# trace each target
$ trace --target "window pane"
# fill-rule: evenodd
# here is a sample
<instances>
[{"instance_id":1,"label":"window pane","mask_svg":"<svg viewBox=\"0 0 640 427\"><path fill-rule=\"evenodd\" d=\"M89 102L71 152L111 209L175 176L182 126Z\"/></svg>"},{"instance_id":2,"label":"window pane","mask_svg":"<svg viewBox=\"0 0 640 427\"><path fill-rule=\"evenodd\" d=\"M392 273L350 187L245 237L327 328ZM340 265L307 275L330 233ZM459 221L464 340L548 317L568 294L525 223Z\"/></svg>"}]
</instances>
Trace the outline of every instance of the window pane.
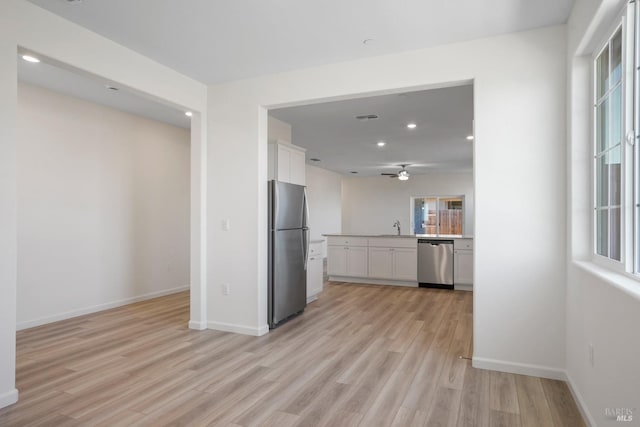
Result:
<instances>
[{"instance_id":1,"label":"window pane","mask_svg":"<svg viewBox=\"0 0 640 427\"><path fill-rule=\"evenodd\" d=\"M609 184L610 198L609 205L611 206L620 205L621 201L621 146L617 146L607 153L605 157L609 173Z\"/></svg>"},{"instance_id":2,"label":"window pane","mask_svg":"<svg viewBox=\"0 0 640 427\"><path fill-rule=\"evenodd\" d=\"M607 46L600 55L597 60L597 77L596 75L597 83L597 97L600 98L608 89L609 67L609 50Z\"/></svg>"},{"instance_id":3,"label":"window pane","mask_svg":"<svg viewBox=\"0 0 640 427\"><path fill-rule=\"evenodd\" d=\"M608 256L608 242L609 244L608 233L609 228L608 225L608 210L598 210L596 216L597 225L596 248L598 254L604 256Z\"/></svg>"},{"instance_id":4,"label":"window pane","mask_svg":"<svg viewBox=\"0 0 640 427\"><path fill-rule=\"evenodd\" d=\"M619 81L620 81L622 73L622 33L621 28L614 36L611 42L611 85L613 85Z\"/></svg>"},{"instance_id":5,"label":"window pane","mask_svg":"<svg viewBox=\"0 0 640 427\"><path fill-rule=\"evenodd\" d=\"M622 86L618 85L615 90L611 94L610 101L610 117L607 121L611 129L610 137L606 146L607 148L619 144L622 139L622 126L623 122L622 117Z\"/></svg>"},{"instance_id":6,"label":"window pane","mask_svg":"<svg viewBox=\"0 0 640 427\"><path fill-rule=\"evenodd\" d=\"M426 226L425 222L426 214L426 206L425 199L420 199L416 198L414 201L414 234L426 234L425 228Z\"/></svg>"},{"instance_id":7,"label":"window pane","mask_svg":"<svg viewBox=\"0 0 640 427\"><path fill-rule=\"evenodd\" d=\"M609 143L609 128L608 123L609 115L608 111L609 107L609 101L610 100L606 99L598 106L597 111L597 122L596 124L597 128L596 135L597 141L596 152L599 153L605 150Z\"/></svg>"},{"instance_id":8,"label":"window pane","mask_svg":"<svg viewBox=\"0 0 640 427\"><path fill-rule=\"evenodd\" d=\"M607 155L603 155L596 160L596 206L598 207L609 206L609 168L607 162Z\"/></svg>"},{"instance_id":9,"label":"window pane","mask_svg":"<svg viewBox=\"0 0 640 427\"><path fill-rule=\"evenodd\" d=\"M425 199L425 209L426 213L424 221L425 225L426 234L437 234L437 199L433 198Z\"/></svg>"},{"instance_id":10,"label":"window pane","mask_svg":"<svg viewBox=\"0 0 640 427\"><path fill-rule=\"evenodd\" d=\"M440 199L439 208L440 234L451 235L462 235L462 223L463 219L462 210L462 199L458 198L445 198Z\"/></svg>"},{"instance_id":11,"label":"window pane","mask_svg":"<svg viewBox=\"0 0 640 427\"><path fill-rule=\"evenodd\" d=\"M609 211L610 233L609 231L610 239L610 250L609 257L615 260L620 261L621 247L621 208L614 208Z\"/></svg>"}]
</instances>

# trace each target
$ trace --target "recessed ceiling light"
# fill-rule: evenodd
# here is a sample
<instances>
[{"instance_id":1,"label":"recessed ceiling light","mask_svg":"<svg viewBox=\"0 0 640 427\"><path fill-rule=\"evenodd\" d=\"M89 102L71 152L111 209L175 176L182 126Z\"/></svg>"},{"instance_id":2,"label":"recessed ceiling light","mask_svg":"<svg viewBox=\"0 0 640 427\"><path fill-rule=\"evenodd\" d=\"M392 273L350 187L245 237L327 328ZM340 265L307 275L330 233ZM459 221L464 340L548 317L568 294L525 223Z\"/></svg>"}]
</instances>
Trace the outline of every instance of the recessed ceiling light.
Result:
<instances>
[{"instance_id":1,"label":"recessed ceiling light","mask_svg":"<svg viewBox=\"0 0 640 427\"><path fill-rule=\"evenodd\" d=\"M472 135L470 135L465 138L470 141L474 140L474 136Z\"/></svg>"},{"instance_id":2,"label":"recessed ceiling light","mask_svg":"<svg viewBox=\"0 0 640 427\"><path fill-rule=\"evenodd\" d=\"M356 171L352 171L349 173L354 174L358 174L358 172Z\"/></svg>"},{"instance_id":3,"label":"recessed ceiling light","mask_svg":"<svg viewBox=\"0 0 640 427\"><path fill-rule=\"evenodd\" d=\"M188 112L185 112L185 115L189 117L192 117L193 115L194 114L190 111L186 111Z\"/></svg>"},{"instance_id":4,"label":"recessed ceiling light","mask_svg":"<svg viewBox=\"0 0 640 427\"><path fill-rule=\"evenodd\" d=\"M407 126L407 128L412 129L414 129L418 126L414 123L408 123Z\"/></svg>"},{"instance_id":5,"label":"recessed ceiling light","mask_svg":"<svg viewBox=\"0 0 640 427\"><path fill-rule=\"evenodd\" d=\"M313 162L320 162L321 160L317 158L310 158L309 160Z\"/></svg>"},{"instance_id":6,"label":"recessed ceiling light","mask_svg":"<svg viewBox=\"0 0 640 427\"><path fill-rule=\"evenodd\" d=\"M386 142L382 141L378 141L376 145L379 147L384 147L386 144Z\"/></svg>"},{"instance_id":7,"label":"recessed ceiling light","mask_svg":"<svg viewBox=\"0 0 640 427\"><path fill-rule=\"evenodd\" d=\"M33 56L24 54L26 55L22 55L22 59L28 62L35 63L39 63L40 61L39 59Z\"/></svg>"}]
</instances>

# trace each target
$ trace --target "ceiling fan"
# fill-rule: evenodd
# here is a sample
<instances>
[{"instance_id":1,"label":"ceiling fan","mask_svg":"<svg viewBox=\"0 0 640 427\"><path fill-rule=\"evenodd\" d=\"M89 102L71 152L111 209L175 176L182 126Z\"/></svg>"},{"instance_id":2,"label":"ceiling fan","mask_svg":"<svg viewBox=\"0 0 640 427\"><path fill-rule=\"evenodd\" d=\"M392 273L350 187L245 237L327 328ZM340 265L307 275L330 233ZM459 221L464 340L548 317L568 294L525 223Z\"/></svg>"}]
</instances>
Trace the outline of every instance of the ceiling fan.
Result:
<instances>
[{"instance_id":1,"label":"ceiling fan","mask_svg":"<svg viewBox=\"0 0 640 427\"><path fill-rule=\"evenodd\" d=\"M406 167L410 165L408 164L402 164L398 165L401 166L403 170L401 170L396 173L381 173L381 175L386 176L388 176L392 178L397 178L402 181L405 181L409 179L409 173L406 169Z\"/></svg>"}]
</instances>

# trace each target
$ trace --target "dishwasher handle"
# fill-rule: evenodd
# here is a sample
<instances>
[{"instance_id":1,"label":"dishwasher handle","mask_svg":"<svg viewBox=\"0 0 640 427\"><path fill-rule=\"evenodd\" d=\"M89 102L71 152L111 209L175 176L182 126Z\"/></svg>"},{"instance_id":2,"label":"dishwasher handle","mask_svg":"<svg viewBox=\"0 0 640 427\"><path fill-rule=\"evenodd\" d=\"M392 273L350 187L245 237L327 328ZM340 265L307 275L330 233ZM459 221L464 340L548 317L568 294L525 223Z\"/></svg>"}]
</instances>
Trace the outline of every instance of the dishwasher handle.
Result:
<instances>
[{"instance_id":1,"label":"dishwasher handle","mask_svg":"<svg viewBox=\"0 0 640 427\"><path fill-rule=\"evenodd\" d=\"M417 241L420 244L429 244L432 246L438 246L448 244L453 244L453 241L447 240L423 240L421 239Z\"/></svg>"}]
</instances>

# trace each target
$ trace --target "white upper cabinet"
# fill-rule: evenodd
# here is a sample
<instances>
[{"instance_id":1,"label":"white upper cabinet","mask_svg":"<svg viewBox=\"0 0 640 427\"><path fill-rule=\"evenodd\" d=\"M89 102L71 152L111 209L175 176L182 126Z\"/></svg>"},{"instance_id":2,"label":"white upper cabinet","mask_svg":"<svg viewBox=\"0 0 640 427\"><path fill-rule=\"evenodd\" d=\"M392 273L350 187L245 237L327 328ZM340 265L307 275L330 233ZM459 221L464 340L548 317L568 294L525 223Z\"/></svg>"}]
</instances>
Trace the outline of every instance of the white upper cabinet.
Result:
<instances>
[{"instance_id":1,"label":"white upper cabinet","mask_svg":"<svg viewBox=\"0 0 640 427\"><path fill-rule=\"evenodd\" d=\"M305 164L305 149L296 146L292 144L279 141L270 141L268 149L268 179L300 185L306 185L305 173L306 169Z\"/></svg>"}]
</instances>

